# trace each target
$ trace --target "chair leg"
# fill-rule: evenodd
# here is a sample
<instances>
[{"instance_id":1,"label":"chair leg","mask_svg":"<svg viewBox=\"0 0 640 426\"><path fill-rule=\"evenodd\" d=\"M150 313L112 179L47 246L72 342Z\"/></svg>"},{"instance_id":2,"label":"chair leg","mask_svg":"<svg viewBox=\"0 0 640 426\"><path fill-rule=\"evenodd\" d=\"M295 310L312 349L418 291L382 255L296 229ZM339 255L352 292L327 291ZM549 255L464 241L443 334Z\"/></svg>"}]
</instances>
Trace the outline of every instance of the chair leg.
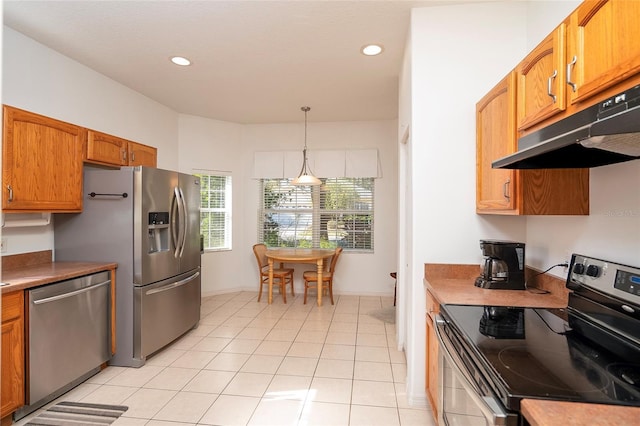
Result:
<instances>
[{"instance_id":1,"label":"chair leg","mask_svg":"<svg viewBox=\"0 0 640 426\"><path fill-rule=\"evenodd\" d=\"M305 279L304 284L304 295L303 304L306 304L307 302L308 283Z\"/></svg>"},{"instance_id":2,"label":"chair leg","mask_svg":"<svg viewBox=\"0 0 640 426\"><path fill-rule=\"evenodd\" d=\"M334 305L334 301L332 289L332 280L329 280L328 289L331 302L332 305Z\"/></svg>"},{"instance_id":3,"label":"chair leg","mask_svg":"<svg viewBox=\"0 0 640 426\"><path fill-rule=\"evenodd\" d=\"M281 291L283 297L283 301L285 305L286 303L286 279L283 278L285 277L281 277L280 281Z\"/></svg>"},{"instance_id":4,"label":"chair leg","mask_svg":"<svg viewBox=\"0 0 640 426\"><path fill-rule=\"evenodd\" d=\"M291 292L292 296L295 296L294 289L294 284L293 273L290 274L290 278Z\"/></svg>"},{"instance_id":5,"label":"chair leg","mask_svg":"<svg viewBox=\"0 0 640 426\"><path fill-rule=\"evenodd\" d=\"M260 286L258 298L258 302L260 302L263 289L263 281L261 276L260 281Z\"/></svg>"}]
</instances>

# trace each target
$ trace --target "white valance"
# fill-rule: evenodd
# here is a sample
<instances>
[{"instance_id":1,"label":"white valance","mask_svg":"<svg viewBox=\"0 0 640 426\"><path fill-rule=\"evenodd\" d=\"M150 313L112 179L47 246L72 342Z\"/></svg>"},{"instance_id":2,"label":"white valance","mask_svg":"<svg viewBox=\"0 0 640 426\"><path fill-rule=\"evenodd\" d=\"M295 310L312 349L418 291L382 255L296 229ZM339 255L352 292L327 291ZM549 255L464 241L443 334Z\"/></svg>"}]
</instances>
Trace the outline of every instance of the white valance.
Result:
<instances>
[{"instance_id":1,"label":"white valance","mask_svg":"<svg viewBox=\"0 0 640 426\"><path fill-rule=\"evenodd\" d=\"M321 178L349 177L353 178L370 177L377 178L381 176L377 149L364 149L360 150L327 150L307 151L308 163L314 175ZM254 153L254 163L253 178L257 179L264 178L292 178L297 177L302 166L302 151L259 151Z\"/></svg>"},{"instance_id":2,"label":"white valance","mask_svg":"<svg viewBox=\"0 0 640 426\"><path fill-rule=\"evenodd\" d=\"M271 152L267 151L265 152L256 152L254 155L254 178L282 178L283 176L284 159L283 152Z\"/></svg>"}]
</instances>

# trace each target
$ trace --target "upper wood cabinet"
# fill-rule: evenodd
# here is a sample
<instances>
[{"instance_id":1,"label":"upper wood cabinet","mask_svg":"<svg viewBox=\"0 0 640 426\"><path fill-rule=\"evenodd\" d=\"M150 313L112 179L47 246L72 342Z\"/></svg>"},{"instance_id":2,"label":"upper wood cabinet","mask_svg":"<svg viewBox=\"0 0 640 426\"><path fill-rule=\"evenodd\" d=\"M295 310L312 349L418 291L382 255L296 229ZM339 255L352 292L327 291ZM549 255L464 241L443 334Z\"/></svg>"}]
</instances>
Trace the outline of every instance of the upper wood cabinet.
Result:
<instances>
[{"instance_id":1,"label":"upper wood cabinet","mask_svg":"<svg viewBox=\"0 0 640 426\"><path fill-rule=\"evenodd\" d=\"M24 404L24 396L25 392L24 385L24 360L25 354L24 331L24 291L18 291L2 295L1 350L1 358L2 364L1 373L0 418L8 417L11 413Z\"/></svg>"},{"instance_id":2,"label":"upper wood cabinet","mask_svg":"<svg viewBox=\"0 0 640 426\"><path fill-rule=\"evenodd\" d=\"M567 72L566 80L571 103L580 102L640 72L640 26L637 22L640 18L640 2L628 0L589 0L584 2L569 16L568 46L566 54Z\"/></svg>"},{"instance_id":3,"label":"upper wood cabinet","mask_svg":"<svg viewBox=\"0 0 640 426\"><path fill-rule=\"evenodd\" d=\"M516 132L514 127L516 106L516 72L511 72L480 100L476 106L476 164L477 168L476 195L476 212L506 211L512 211L516 210L515 190L518 185L516 171L505 169L491 169L491 162L516 151Z\"/></svg>"},{"instance_id":4,"label":"upper wood cabinet","mask_svg":"<svg viewBox=\"0 0 640 426\"><path fill-rule=\"evenodd\" d=\"M157 161L157 149L121 138L92 130L88 130L88 136L86 160L90 162L107 165L124 166L135 166L139 165L156 167Z\"/></svg>"},{"instance_id":5,"label":"upper wood cabinet","mask_svg":"<svg viewBox=\"0 0 640 426\"><path fill-rule=\"evenodd\" d=\"M21 212L47 211L52 212L78 212L82 210L82 174L83 156L86 140L86 130L74 125L4 105L3 156L2 210L6 211Z\"/></svg>"},{"instance_id":6,"label":"upper wood cabinet","mask_svg":"<svg viewBox=\"0 0 640 426\"><path fill-rule=\"evenodd\" d=\"M589 215L589 169L555 169L525 170L491 169L492 161L517 151L517 141L515 127L516 94L515 73L511 72L477 103L476 108L477 167L476 212L483 214L526 215Z\"/></svg>"},{"instance_id":7,"label":"upper wood cabinet","mask_svg":"<svg viewBox=\"0 0 640 426\"><path fill-rule=\"evenodd\" d=\"M524 130L566 109L565 58L565 24L563 23L550 34L532 51L525 57L517 67L517 96L518 102L517 106L518 130Z\"/></svg>"},{"instance_id":8,"label":"upper wood cabinet","mask_svg":"<svg viewBox=\"0 0 640 426\"><path fill-rule=\"evenodd\" d=\"M129 153L128 157L130 166L145 166L156 167L157 161L157 148L133 142L129 142L128 147Z\"/></svg>"}]
</instances>

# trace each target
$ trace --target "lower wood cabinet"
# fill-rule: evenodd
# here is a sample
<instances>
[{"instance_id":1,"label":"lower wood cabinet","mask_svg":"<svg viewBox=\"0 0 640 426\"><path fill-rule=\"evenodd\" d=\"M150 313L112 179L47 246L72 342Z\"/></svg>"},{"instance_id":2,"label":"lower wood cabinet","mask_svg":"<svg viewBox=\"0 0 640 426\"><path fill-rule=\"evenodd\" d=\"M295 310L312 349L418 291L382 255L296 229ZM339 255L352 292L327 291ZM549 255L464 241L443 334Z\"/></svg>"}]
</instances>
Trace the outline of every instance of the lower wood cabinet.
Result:
<instances>
[{"instance_id":1,"label":"lower wood cabinet","mask_svg":"<svg viewBox=\"0 0 640 426\"><path fill-rule=\"evenodd\" d=\"M434 416L437 420L438 414L439 388L438 369L439 365L438 354L439 354L438 343L435 331L435 317L439 312L439 304L433 295L427 290L426 337L426 390L427 396L431 405Z\"/></svg>"},{"instance_id":2,"label":"lower wood cabinet","mask_svg":"<svg viewBox=\"0 0 640 426\"><path fill-rule=\"evenodd\" d=\"M24 360L25 356L24 329L24 291L17 291L2 295L2 309L1 371L0 418L4 419L1 423L5 424L5 417L9 416L18 408L24 405Z\"/></svg>"}]
</instances>

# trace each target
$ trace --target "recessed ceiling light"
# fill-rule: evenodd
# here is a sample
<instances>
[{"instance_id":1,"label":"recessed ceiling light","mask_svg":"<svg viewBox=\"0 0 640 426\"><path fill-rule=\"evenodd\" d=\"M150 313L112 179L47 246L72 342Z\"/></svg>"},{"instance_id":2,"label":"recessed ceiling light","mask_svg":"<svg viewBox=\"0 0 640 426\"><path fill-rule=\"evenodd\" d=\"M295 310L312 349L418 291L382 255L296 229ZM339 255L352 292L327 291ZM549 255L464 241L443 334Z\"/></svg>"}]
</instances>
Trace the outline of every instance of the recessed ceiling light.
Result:
<instances>
[{"instance_id":1,"label":"recessed ceiling light","mask_svg":"<svg viewBox=\"0 0 640 426\"><path fill-rule=\"evenodd\" d=\"M368 44L370 45L363 46L361 50L361 52L365 55L370 56L374 56L378 55L382 53L383 49L382 45L372 44Z\"/></svg>"},{"instance_id":2,"label":"recessed ceiling light","mask_svg":"<svg viewBox=\"0 0 640 426\"><path fill-rule=\"evenodd\" d=\"M188 59L183 57L177 56L175 56L170 59L174 64L182 66L189 66L191 63L192 62Z\"/></svg>"}]
</instances>

